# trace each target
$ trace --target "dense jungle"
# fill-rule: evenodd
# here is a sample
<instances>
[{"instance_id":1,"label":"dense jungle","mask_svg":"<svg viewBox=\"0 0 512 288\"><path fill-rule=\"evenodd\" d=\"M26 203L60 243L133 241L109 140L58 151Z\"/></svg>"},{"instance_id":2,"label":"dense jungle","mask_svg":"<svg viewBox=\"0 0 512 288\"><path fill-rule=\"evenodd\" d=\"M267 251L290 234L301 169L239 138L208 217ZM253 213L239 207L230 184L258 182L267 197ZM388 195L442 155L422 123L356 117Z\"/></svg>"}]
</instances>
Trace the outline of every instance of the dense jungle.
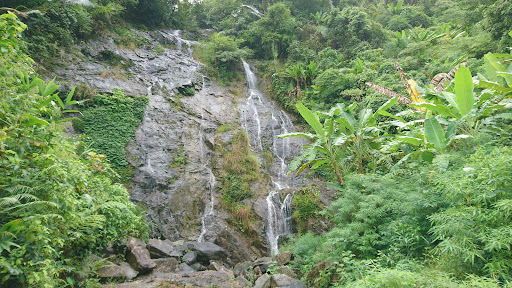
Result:
<instances>
[{"instance_id":1,"label":"dense jungle","mask_svg":"<svg viewBox=\"0 0 512 288\"><path fill-rule=\"evenodd\" d=\"M512 287L512 2L508 0L205 0L2 0L0 4L0 287L456 287Z\"/></svg>"}]
</instances>

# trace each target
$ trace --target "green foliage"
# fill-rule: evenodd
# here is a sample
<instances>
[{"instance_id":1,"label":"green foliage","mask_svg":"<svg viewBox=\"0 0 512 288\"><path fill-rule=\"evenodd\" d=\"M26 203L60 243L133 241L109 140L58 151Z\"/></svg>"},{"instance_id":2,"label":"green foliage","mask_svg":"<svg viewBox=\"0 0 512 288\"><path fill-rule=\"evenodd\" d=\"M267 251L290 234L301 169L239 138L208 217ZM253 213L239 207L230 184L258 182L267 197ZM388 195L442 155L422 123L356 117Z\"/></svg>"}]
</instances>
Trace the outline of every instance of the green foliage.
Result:
<instances>
[{"instance_id":1,"label":"green foliage","mask_svg":"<svg viewBox=\"0 0 512 288\"><path fill-rule=\"evenodd\" d=\"M100 254L109 245L119 246L129 236L143 237L147 230L142 214L129 200L129 194L123 186L112 183L110 166L96 153L87 150L80 154L76 153L83 144L63 134L61 116L67 106L78 104L72 99L73 91L63 100L55 92L58 87L53 80L46 84L35 75L29 76L32 71L30 58L15 49L22 46L18 34L25 28L12 13L0 15L1 48L0 62L8 63L9 70L0 74L0 236L0 285L7 287L58 287L66 285L66 276L72 282L82 285L79 279L79 263L91 253Z\"/></svg>"},{"instance_id":2,"label":"green foliage","mask_svg":"<svg viewBox=\"0 0 512 288\"><path fill-rule=\"evenodd\" d=\"M508 251L512 243L512 239L508 236L512 230L511 221L512 197L510 184L512 180L511 153L508 147L490 149L480 149L474 154L469 157L464 165L445 173L439 175L438 186L443 188L447 193L446 195L452 206L445 211L430 215L433 225L431 230L435 238L439 243L436 250L440 255L441 261L459 273L472 271L510 281L512 259L510 259Z\"/></svg>"},{"instance_id":3,"label":"green foliage","mask_svg":"<svg viewBox=\"0 0 512 288\"><path fill-rule=\"evenodd\" d=\"M125 96L122 90L117 90L111 95L99 95L95 96L93 101L82 111L83 132L90 137L89 142L92 148L107 156L107 161L117 168L126 167L128 164L125 153L125 148L128 143L134 136L135 131L140 124L143 118L144 112L149 100L147 97L131 97Z\"/></svg>"},{"instance_id":4,"label":"green foliage","mask_svg":"<svg viewBox=\"0 0 512 288\"><path fill-rule=\"evenodd\" d=\"M222 34L213 34L205 45L199 47L199 52L196 52L196 56L199 53L199 59L204 63L210 66L210 71L218 74L214 76L219 77L221 81L230 81L234 78L234 73L233 71L240 62L240 59L249 57L252 53L252 51L246 48L239 48L242 41Z\"/></svg>"},{"instance_id":5,"label":"green foliage","mask_svg":"<svg viewBox=\"0 0 512 288\"><path fill-rule=\"evenodd\" d=\"M293 206L293 218L297 223L299 233L303 233L313 228L314 222L319 216L319 213L322 209L322 205L319 196L320 191L316 188L303 188L295 192L294 195L292 204Z\"/></svg>"},{"instance_id":6,"label":"green foliage","mask_svg":"<svg viewBox=\"0 0 512 288\"><path fill-rule=\"evenodd\" d=\"M258 160L252 153L250 149L248 137L246 133L242 131L235 133L227 143L223 143L219 148L222 150L218 151L223 155L223 169L226 173L223 177L222 184L223 182L223 199L228 206L236 205L241 201L250 198L254 193L250 188L252 183L260 179L260 165ZM225 127L216 132L224 131Z\"/></svg>"}]
</instances>

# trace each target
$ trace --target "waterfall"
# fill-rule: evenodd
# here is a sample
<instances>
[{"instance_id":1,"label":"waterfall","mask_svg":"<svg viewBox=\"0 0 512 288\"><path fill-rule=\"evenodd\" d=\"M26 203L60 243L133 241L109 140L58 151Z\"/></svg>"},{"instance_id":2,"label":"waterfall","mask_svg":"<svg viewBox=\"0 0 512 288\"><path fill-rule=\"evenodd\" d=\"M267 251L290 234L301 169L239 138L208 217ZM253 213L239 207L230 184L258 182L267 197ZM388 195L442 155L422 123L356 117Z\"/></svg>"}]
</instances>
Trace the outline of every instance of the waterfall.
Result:
<instances>
[{"instance_id":1,"label":"waterfall","mask_svg":"<svg viewBox=\"0 0 512 288\"><path fill-rule=\"evenodd\" d=\"M265 15L257 10L254 6L243 4L242 3L241 7L245 7L250 9L252 13L260 18L264 17Z\"/></svg>"},{"instance_id":2,"label":"waterfall","mask_svg":"<svg viewBox=\"0 0 512 288\"><path fill-rule=\"evenodd\" d=\"M280 236L291 234L291 228L292 210L291 206L293 195L288 193L282 203L280 200L280 192L284 189L292 187L300 181L288 175L289 166L285 163L293 156L292 146L299 147L298 143L292 143L291 138L279 139L278 135L284 134L295 130L290 118L284 111L280 110L274 102L268 100L264 94L258 89L256 76L252 71L250 66L242 59L248 87L248 96L244 107L242 111L242 127L248 132L250 140L251 148L260 152L267 150L272 153L274 160L270 169L271 181L273 189L266 198L267 210L267 217L265 225L267 240L273 255L278 253L278 241ZM269 136L269 131L264 131L263 128L272 130Z\"/></svg>"},{"instance_id":3,"label":"waterfall","mask_svg":"<svg viewBox=\"0 0 512 288\"><path fill-rule=\"evenodd\" d=\"M204 138L204 129L203 125L204 119L204 110L205 109L201 108L201 117L199 125L199 138L200 160L202 167L206 172L209 176L207 186L205 190L209 197L210 201L207 206L206 206L201 219L201 232L197 240L199 242L203 242L208 231L208 226L215 215L214 211L215 191L216 179L211 168L211 164L206 157ZM202 91L205 87L205 77L203 74L202 81Z\"/></svg>"}]
</instances>

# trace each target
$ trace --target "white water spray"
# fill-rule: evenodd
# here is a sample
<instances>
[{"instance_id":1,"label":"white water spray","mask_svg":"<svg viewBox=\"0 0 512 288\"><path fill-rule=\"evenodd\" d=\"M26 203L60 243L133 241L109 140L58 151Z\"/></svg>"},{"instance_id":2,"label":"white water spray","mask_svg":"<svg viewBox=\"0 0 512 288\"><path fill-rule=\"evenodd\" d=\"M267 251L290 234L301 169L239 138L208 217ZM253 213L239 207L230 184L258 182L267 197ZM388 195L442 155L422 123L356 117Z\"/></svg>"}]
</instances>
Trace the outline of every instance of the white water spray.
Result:
<instances>
[{"instance_id":1,"label":"white water spray","mask_svg":"<svg viewBox=\"0 0 512 288\"><path fill-rule=\"evenodd\" d=\"M282 190L288 188L297 182L294 178L287 175L289 168L286 163L292 155L291 144L289 138L279 139L278 135L284 134L295 130L288 115L276 107L275 103L268 100L263 93L258 90L256 78L249 65L242 59L248 86L248 96L244 110L242 112L242 126L249 134L252 148L262 152L264 147L263 142L268 144L264 146L270 148L274 158L274 162L270 170L272 186L275 187L266 198L267 208L267 217L265 225L267 240L269 244L272 256L278 253L278 242L280 236L291 234L291 228L292 210L291 206L293 195L288 193L281 204L280 195ZM272 128L271 139L263 139L262 123L267 123L263 126Z\"/></svg>"}]
</instances>

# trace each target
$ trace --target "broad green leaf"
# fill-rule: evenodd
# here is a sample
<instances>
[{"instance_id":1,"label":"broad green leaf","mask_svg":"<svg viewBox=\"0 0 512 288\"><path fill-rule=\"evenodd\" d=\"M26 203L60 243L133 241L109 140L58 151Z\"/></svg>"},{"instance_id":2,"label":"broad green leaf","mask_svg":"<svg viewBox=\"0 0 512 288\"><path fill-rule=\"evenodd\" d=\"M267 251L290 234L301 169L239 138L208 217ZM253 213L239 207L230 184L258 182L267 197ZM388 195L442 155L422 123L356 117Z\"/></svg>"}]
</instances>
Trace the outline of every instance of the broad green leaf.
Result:
<instances>
[{"instance_id":1,"label":"broad green leaf","mask_svg":"<svg viewBox=\"0 0 512 288\"><path fill-rule=\"evenodd\" d=\"M426 136L428 141L434 145L434 147L439 151L437 152L443 153L446 145L446 140L444 131L442 127L436 118L425 119L425 124L424 124Z\"/></svg>"},{"instance_id":2,"label":"broad green leaf","mask_svg":"<svg viewBox=\"0 0 512 288\"><path fill-rule=\"evenodd\" d=\"M417 146L421 143L421 139L414 137L404 136L398 135L395 137L401 141L408 143L412 145Z\"/></svg>"},{"instance_id":3,"label":"broad green leaf","mask_svg":"<svg viewBox=\"0 0 512 288\"><path fill-rule=\"evenodd\" d=\"M473 93L473 83L471 74L470 69L464 66L460 66L455 75L455 93L457 105L459 111L462 116L467 115L471 110L475 101Z\"/></svg>"},{"instance_id":4,"label":"broad green leaf","mask_svg":"<svg viewBox=\"0 0 512 288\"><path fill-rule=\"evenodd\" d=\"M304 137L310 139L314 139L317 137L314 135L309 133L293 132L295 133L290 133L278 135L278 138L298 137Z\"/></svg>"},{"instance_id":5,"label":"broad green leaf","mask_svg":"<svg viewBox=\"0 0 512 288\"><path fill-rule=\"evenodd\" d=\"M501 77L502 76L506 81L509 87L512 87L512 75L504 74L500 74L502 73L506 73L508 72L505 66L499 62L498 58L499 54L495 54L489 53L484 56L486 63L486 64L491 65L493 69L494 67L494 72L497 76L499 72ZM499 79L490 79L494 81L498 80L499 82ZM508 58L511 55L507 55Z\"/></svg>"},{"instance_id":6,"label":"broad green leaf","mask_svg":"<svg viewBox=\"0 0 512 288\"><path fill-rule=\"evenodd\" d=\"M383 116L391 117L392 118L402 122L403 123L407 122L406 121L400 117L394 115L388 112L383 110L379 110L378 112L377 110L377 113Z\"/></svg>"},{"instance_id":7,"label":"broad green leaf","mask_svg":"<svg viewBox=\"0 0 512 288\"><path fill-rule=\"evenodd\" d=\"M325 132L317 116L317 115L312 112L306 107L301 103L297 103L296 106L298 110L301 115L306 121L314 130L320 138L324 139L326 137Z\"/></svg>"},{"instance_id":8,"label":"broad green leaf","mask_svg":"<svg viewBox=\"0 0 512 288\"><path fill-rule=\"evenodd\" d=\"M23 116L26 120L23 123L25 126L30 127L35 125L40 126L46 126L50 124L46 121L42 119L32 115L28 114L24 114Z\"/></svg>"},{"instance_id":9,"label":"broad green leaf","mask_svg":"<svg viewBox=\"0 0 512 288\"><path fill-rule=\"evenodd\" d=\"M78 104L78 101L72 101L72 98L74 94L76 87L75 88L74 86L68 95L65 100L65 107L76 104Z\"/></svg>"},{"instance_id":10,"label":"broad green leaf","mask_svg":"<svg viewBox=\"0 0 512 288\"><path fill-rule=\"evenodd\" d=\"M430 111L436 112L441 115L449 117L457 118L461 118L461 115L458 115L453 112L455 111L451 111L450 108L445 106L441 104L436 104L425 102L421 103L415 104L412 103L408 105L410 106L416 107L422 107L427 109Z\"/></svg>"},{"instance_id":11,"label":"broad green leaf","mask_svg":"<svg viewBox=\"0 0 512 288\"><path fill-rule=\"evenodd\" d=\"M459 109L456 101L456 97L455 94L449 92L443 91L442 93L441 91L441 96L443 96L443 97L447 102L458 110Z\"/></svg>"},{"instance_id":12,"label":"broad green leaf","mask_svg":"<svg viewBox=\"0 0 512 288\"><path fill-rule=\"evenodd\" d=\"M389 108L396 104L398 100L398 97L395 97L389 100L380 107L378 108L376 112L378 113L380 111L385 111Z\"/></svg>"}]
</instances>

